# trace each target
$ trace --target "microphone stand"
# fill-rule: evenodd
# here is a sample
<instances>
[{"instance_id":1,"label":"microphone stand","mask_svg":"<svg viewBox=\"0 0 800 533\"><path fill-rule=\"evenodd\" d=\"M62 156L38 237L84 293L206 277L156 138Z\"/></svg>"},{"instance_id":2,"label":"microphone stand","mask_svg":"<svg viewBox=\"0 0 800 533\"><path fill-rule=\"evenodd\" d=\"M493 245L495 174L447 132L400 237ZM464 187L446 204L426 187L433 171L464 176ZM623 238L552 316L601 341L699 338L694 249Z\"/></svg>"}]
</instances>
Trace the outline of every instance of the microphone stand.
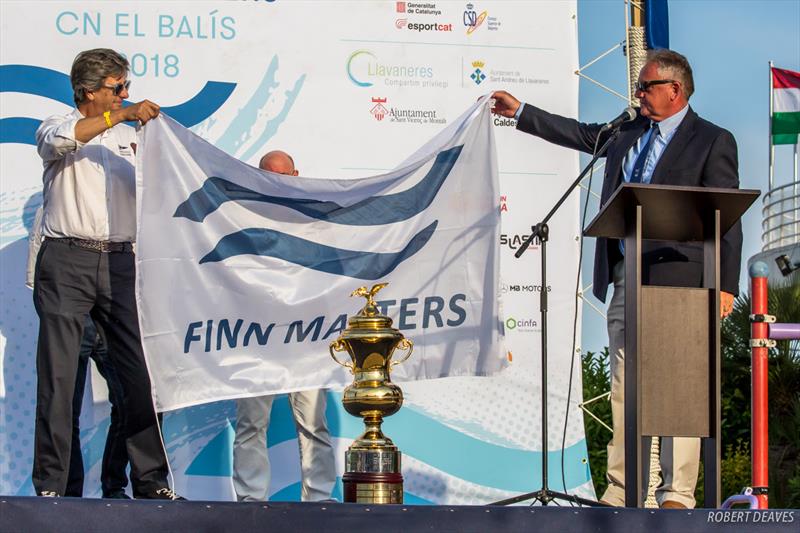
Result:
<instances>
[{"instance_id":1,"label":"microphone stand","mask_svg":"<svg viewBox=\"0 0 800 533\"><path fill-rule=\"evenodd\" d=\"M549 231L548 222L573 191L580 183L593 166L606 152L610 144L616 137L618 133L618 127L596 153L588 164L560 198L543 220L531 227L531 234L514 255L519 259L537 237L541 244L541 287L540 294L541 334L541 349L542 435L542 487L538 490L495 502L489 505L508 505L527 500L532 500L532 504L538 501L545 507L553 500L560 500L588 506L607 506L600 503L577 496L550 490L548 486L548 441L547 424L548 420L547 357L548 353L547 342L547 296L546 253Z\"/></svg>"}]
</instances>

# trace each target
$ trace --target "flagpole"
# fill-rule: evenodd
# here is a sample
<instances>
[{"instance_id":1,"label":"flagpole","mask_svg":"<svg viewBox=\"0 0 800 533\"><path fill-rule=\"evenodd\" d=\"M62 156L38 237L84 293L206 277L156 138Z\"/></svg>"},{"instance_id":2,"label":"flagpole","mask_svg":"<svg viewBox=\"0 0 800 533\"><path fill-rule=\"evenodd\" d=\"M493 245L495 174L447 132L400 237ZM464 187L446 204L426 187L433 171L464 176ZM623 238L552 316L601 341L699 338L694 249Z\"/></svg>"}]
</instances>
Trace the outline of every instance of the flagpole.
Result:
<instances>
[{"instance_id":1,"label":"flagpole","mask_svg":"<svg viewBox=\"0 0 800 533\"><path fill-rule=\"evenodd\" d=\"M773 170L774 162L773 129L773 71L772 73L773 63L770 59L769 64L769 129L768 133L769 141L769 187L768 191L771 191L773 187Z\"/></svg>"}]
</instances>

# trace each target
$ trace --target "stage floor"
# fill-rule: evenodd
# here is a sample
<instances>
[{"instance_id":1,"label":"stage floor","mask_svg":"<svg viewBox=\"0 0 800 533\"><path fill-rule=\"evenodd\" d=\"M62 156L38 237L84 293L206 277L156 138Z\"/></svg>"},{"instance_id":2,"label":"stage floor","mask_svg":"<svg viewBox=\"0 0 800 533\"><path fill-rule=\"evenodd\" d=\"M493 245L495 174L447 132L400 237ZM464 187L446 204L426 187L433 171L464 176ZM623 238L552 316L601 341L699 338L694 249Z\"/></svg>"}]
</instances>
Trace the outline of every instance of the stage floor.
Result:
<instances>
[{"instance_id":1,"label":"stage floor","mask_svg":"<svg viewBox=\"0 0 800 533\"><path fill-rule=\"evenodd\" d=\"M730 511L708 510L664 510L561 507L428 506L269 502L263 503L130 501L66 498L0 497L0 532L115 532L158 533L175 531L244 533L252 531L297 532L434 532L520 532L524 531L599 532L622 531L626 533L668 531L682 532L735 531L797 532L800 528L800 510Z\"/></svg>"}]
</instances>

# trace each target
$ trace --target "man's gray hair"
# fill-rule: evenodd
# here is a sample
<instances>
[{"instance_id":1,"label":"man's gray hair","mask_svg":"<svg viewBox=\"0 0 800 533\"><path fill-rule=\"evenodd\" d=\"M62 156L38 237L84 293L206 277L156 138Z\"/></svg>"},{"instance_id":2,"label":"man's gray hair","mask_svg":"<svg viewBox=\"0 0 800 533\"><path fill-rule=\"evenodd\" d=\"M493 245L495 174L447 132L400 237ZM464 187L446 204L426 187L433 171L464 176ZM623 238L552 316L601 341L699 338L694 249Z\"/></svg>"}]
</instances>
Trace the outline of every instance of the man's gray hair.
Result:
<instances>
[{"instance_id":1,"label":"man's gray hair","mask_svg":"<svg viewBox=\"0 0 800 533\"><path fill-rule=\"evenodd\" d=\"M668 49L655 49L649 51L647 55L647 63L655 63L658 67L659 71L669 71L671 78L679 82L683 88L683 91L688 101L694 91L694 86L692 70L690 65L686 57L679 53Z\"/></svg>"},{"instance_id":2,"label":"man's gray hair","mask_svg":"<svg viewBox=\"0 0 800 533\"><path fill-rule=\"evenodd\" d=\"M85 50L77 55L72 65L70 77L76 105L82 104L86 99L86 91L96 91L103 86L105 78L110 76L116 78L126 75L129 69L129 64L126 58L113 50L104 48Z\"/></svg>"}]
</instances>

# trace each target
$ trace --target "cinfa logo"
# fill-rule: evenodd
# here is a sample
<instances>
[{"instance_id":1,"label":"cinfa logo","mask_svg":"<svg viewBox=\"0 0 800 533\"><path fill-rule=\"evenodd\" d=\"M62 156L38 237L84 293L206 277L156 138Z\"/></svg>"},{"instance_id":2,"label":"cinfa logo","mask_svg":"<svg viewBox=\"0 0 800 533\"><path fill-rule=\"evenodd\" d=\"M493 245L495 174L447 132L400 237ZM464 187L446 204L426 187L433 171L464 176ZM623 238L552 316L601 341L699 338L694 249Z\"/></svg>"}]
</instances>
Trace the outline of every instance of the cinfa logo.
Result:
<instances>
[{"instance_id":1,"label":"cinfa logo","mask_svg":"<svg viewBox=\"0 0 800 533\"><path fill-rule=\"evenodd\" d=\"M517 319L513 317L509 317L505 322L505 325L508 330L511 331L517 330L521 332L530 332L537 331L538 325L537 321L531 318Z\"/></svg>"},{"instance_id":2,"label":"cinfa logo","mask_svg":"<svg viewBox=\"0 0 800 533\"><path fill-rule=\"evenodd\" d=\"M371 100L374 105L370 111L377 121L382 121L385 116L390 112L383 104L387 103L388 98L377 98L373 97Z\"/></svg>"}]
</instances>

